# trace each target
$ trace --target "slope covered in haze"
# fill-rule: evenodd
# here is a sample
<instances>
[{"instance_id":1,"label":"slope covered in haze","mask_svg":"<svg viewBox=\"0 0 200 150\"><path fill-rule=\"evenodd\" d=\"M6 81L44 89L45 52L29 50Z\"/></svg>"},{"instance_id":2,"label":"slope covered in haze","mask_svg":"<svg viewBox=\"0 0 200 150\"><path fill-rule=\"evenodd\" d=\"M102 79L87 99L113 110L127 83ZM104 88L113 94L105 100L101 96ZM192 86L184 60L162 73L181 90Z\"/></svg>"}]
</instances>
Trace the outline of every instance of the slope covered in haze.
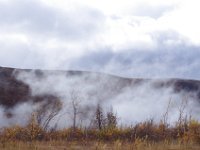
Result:
<instances>
[{"instance_id":1,"label":"slope covered in haze","mask_svg":"<svg viewBox=\"0 0 200 150\"><path fill-rule=\"evenodd\" d=\"M80 110L85 113L81 115L80 114L79 119L86 124L88 123L97 104L101 104L105 110L108 110L111 106L121 119L121 122L126 123L131 123L149 118L154 118L155 120L159 120L165 110L170 99L172 99L173 103L170 110L171 114L171 121L176 120L178 108L180 106L183 99L188 99L186 112L198 117L198 115L200 108L200 81L193 80L171 79L148 79L126 78L110 75L98 73L75 71L58 71L28 70L0 67L0 109L1 117L4 119L1 124L5 126L9 124L13 124L18 120L23 119L17 122L26 122L25 116L29 115L40 105L44 106L57 100L61 100L64 106L61 114L67 110L71 112L71 106L72 92L75 94L80 104ZM70 122L60 121L61 126L70 125Z\"/></svg>"}]
</instances>

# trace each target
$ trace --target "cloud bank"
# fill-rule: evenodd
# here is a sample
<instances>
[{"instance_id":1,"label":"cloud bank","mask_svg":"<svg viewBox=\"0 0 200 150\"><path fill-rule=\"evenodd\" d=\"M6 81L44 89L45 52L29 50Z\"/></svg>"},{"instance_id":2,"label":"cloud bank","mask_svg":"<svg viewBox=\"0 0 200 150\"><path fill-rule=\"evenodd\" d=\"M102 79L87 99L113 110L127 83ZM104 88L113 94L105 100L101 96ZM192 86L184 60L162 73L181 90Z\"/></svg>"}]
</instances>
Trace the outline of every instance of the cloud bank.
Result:
<instances>
[{"instance_id":1,"label":"cloud bank","mask_svg":"<svg viewBox=\"0 0 200 150\"><path fill-rule=\"evenodd\" d=\"M159 0L154 0L150 2L145 0L104 1L88 0L84 1L78 0L32 0L28 1L22 0L0 0L0 65L4 66L22 68L57 69L68 70L82 70L106 72L123 76L135 77L158 78L186 78L199 79L200 71L199 72L200 63L198 58L200 51L200 38L198 33L200 24L198 20L200 12L198 2L194 0L170 0L166 2Z\"/></svg>"}]
</instances>

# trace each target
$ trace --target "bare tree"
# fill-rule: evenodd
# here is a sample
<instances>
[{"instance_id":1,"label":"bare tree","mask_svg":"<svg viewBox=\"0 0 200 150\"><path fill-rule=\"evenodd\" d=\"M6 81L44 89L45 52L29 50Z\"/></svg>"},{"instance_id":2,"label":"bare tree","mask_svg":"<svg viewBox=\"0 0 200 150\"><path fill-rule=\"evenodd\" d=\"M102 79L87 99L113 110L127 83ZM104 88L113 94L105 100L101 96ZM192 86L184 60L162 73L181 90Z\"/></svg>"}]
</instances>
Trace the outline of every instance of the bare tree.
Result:
<instances>
[{"instance_id":1,"label":"bare tree","mask_svg":"<svg viewBox=\"0 0 200 150\"><path fill-rule=\"evenodd\" d=\"M40 105L35 112L36 119L38 124L45 130L47 130L51 121L57 116L62 108L62 102L58 99L53 99L55 100L48 101Z\"/></svg>"},{"instance_id":2,"label":"bare tree","mask_svg":"<svg viewBox=\"0 0 200 150\"><path fill-rule=\"evenodd\" d=\"M82 113L80 104L81 102L81 98L78 92L79 91L72 90L70 94L71 104L72 107L72 111L71 115L72 113L73 127L72 125L73 129L74 131L77 127L77 119L78 115Z\"/></svg>"},{"instance_id":3,"label":"bare tree","mask_svg":"<svg viewBox=\"0 0 200 150\"><path fill-rule=\"evenodd\" d=\"M106 124L108 129L113 129L117 127L117 116L115 113L114 115L113 108L111 107L110 111L107 112Z\"/></svg>"},{"instance_id":4,"label":"bare tree","mask_svg":"<svg viewBox=\"0 0 200 150\"><path fill-rule=\"evenodd\" d=\"M99 130L103 130L102 129L105 125L105 119L103 114L103 110L101 106L99 105L101 104L98 104L96 109L95 116L95 121L94 122Z\"/></svg>"},{"instance_id":5,"label":"bare tree","mask_svg":"<svg viewBox=\"0 0 200 150\"><path fill-rule=\"evenodd\" d=\"M189 99L185 98L183 99L182 99L181 103L178 109L179 111L178 125L181 126L183 124L185 117L184 116L185 110L187 106L188 102L188 100Z\"/></svg>"},{"instance_id":6,"label":"bare tree","mask_svg":"<svg viewBox=\"0 0 200 150\"><path fill-rule=\"evenodd\" d=\"M169 99L168 104L165 112L164 113L162 118L163 118L162 122L164 126L167 126L168 122L167 124L168 120L169 110L171 105L172 99L171 97L170 100Z\"/></svg>"},{"instance_id":7,"label":"bare tree","mask_svg":"<svg viewBox=\"0 0 200 150\"><path fill-rule=\"evenodd\" d=\"M177 124L178 126L178 136L180 136L184 134L184 131L185 133L188 129L188 127L187 114L185 114L185 110L187 106L188 102L188 100L186 96L184 99L183 98L179 107L178 106L179 115Z\"/></svg>"}]
</instances>

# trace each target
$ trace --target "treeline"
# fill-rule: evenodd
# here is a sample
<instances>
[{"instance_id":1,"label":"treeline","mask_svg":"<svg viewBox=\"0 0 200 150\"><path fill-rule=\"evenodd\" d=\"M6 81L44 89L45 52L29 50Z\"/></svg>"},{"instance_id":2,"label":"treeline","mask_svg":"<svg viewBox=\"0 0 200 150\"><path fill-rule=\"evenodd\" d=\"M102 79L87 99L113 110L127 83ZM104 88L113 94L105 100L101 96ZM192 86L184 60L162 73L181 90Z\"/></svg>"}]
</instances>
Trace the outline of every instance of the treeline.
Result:
<instances>
[{"instance_id":1,"label":"treeline","mask_svg":"<svg viewBox=\"0 0 200 150\"><path fill-rule=\"evenodd\" d=\"M57 102L49 106L47 104L42 110L53 108L48 113L45 111L40 111L36 113L33 113L27 125L23 127L19 126L14 126L1 129L0 134L0 141L3 143L9 141L47 141L56 140L79 141L88 141L86 140L95 141L100 141L98 140L107 141L114 141L118 140L125 141L131 141L142 140L154 142L169 141L167 142L178 141L184 143L191 142L200 143L200 123L192 118L191 116L184 115L184 111L187 103L182 103L179 109L179 116L175 125L169 125L167 121L170 103L170 101L166 111L163 115L163 117L159 123L157 123L152 119L127 127L118 125L118 118L116 114L111 110L105 113L100 105L98 104L94 113L94 117L92 121L90 126L86 127L78 127L76 124L76 116L78 113L78 105L74 103L73 119L73 123L72 127L62 129L50 128L49 125L50 121L57 115L61 107L60 103ZM48 116L44 120L43 116Z\"/></svg>"},{"instance_id":2,"label":"treeline","mask_svg":"<svg viewBox=\"0 0 200 150\"><path fill-rule=\"evenodd\" d=\"M143 140L159 142L162 141L174 141L174 140L182 142L195 142L200 144L200 122L193 119L184 112L187 106L187 100L183 100L179 107L178 106L179 115L175 124L171 126L168 122L168 117L170 109L171 103L171 99L159 123L156 122L152 119L139 123L129 126L120 126L118 123L119 119L117 113L113 112L112 108L108 111L103 110L102 106L98 103L94 109L90 125L86 126L81 126L77 123L79 115L84 113L81 107L80 102L81 104L80 97L72 90L70 100L71 98L71 107L70 114L72 120L68 120L73 124L69 127L62 129L57 128L59 123L58 121L53 124L52 121L56 117L61 119L65 119L66 112L60 114L61 109L62 111L63 105L60 100L56 100L48 101L42 104L34 111L29 120L26 126L21 126L17 125L10 127L0 128L0 141L3 143L7 141L47 141L51 140L84 141L90 140L116 141L114 140L130 141Z\"/></svg>"},{"instance_id":3,"label":"treeline","mask_svg":"<svg viewBox=\"0 0 200 150\"><path fill-rule=\"evenodd\" d=\"M181 142L195 142L200 144L200 123L194 120L186 121L181 123L177 123L174 127L168 125L161 122L158 124L153 122L153 120L149 120L144 122L139 123L133 126L127 127L118 127L112 122L108 122L102 125L98 124L96 128L68 128L57 130L45 130L36 123L34 118L32 118L27 126L23 127L17 126L10 127L1 129L0 138L0 142L11 141L33 141L37 140L42 141L42 140L46 141L51 140L66 140L71 141L78 140L76 141L94 140L113 141L117 140L128 141L134 141L139 139L143 140L159 142L160 141L172 141L177 140Z\"/></svg>"}]
</instances>

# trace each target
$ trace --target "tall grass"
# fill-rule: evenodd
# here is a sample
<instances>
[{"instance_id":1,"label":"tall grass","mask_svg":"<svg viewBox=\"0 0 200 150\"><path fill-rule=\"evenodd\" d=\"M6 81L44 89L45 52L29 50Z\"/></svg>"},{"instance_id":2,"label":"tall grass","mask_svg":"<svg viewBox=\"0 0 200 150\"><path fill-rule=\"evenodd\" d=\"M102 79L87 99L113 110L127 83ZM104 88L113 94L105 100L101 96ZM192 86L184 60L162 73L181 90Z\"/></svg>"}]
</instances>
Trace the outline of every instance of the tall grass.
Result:
<instances>
[{"instance_id":1,"label":"tall grass","mask_svg":"<svg viewBox=\"0 0 200 150\"><path fill-rule=\"evenodd\" d=\"M78 141L92 141L90 140L97 141L118 141L116 140L125 141L135 141L139 139L148 141L153 142L174 141L178 141L182 143L191 143L191 142L195 143L200 144L200 124L197 120L192 120L186 121L180 124L178 122L175 126L171 126L161 123L155 123L151 120L139 123L133 126L127 127L104 128L100 130L92 128L76 128L74 131L74 128L66 128L58 130L44 130L32 119L25 127L17 126L2 128L0 132L0 143L11 141L30 141L28 142L37 141L50 141L55 140Z\"/></svg>"},{"instance_id":2,"label":"tall grass","mask_svg":"<svg viewBox=\"0 0 200 150\"><path fill-rule=\"evenodd\" d=\"M53 129L47 130L37 123L36 119L33 114L26 126L20 126L16 125L11 127L0 128L0 149L10 150L15 149L55 149L111 149L118 150L116 149L151 150L171 150L184 150L200 149L200 122L191 118L183 117L182 112L183 114L184 107L180 107L180 116L177 121L175 125L171 125L167 124L167 113L160 122L161 123L156 123L152 120L148 120L131 126L125 127L120 127L116 125L116 118L113 114L109 114L111 120L100 128L96 127L81 127L79 128L75 126L71 128L66 128L57 130Z\"/></svg>"},{"instance_id":3,"label":"tall grass","mask_svg":"<svg viewBox=\"0 0 200 150\"><path fill-rule=\"evenodd\" d=\"M133 142L117 141L112 142L94 141L77 142L77 141L70 142L64 141L42 141L24 142L20 141L6 142L3 146L2 142L0 145L0 149L3 150L54 150L199 150L200 146L193 143L185 143L183 144L175 142L164 142L166 141L160 142L148 142L144 140L139 140L139 139Z\"/></svg>"}]
</instances>

